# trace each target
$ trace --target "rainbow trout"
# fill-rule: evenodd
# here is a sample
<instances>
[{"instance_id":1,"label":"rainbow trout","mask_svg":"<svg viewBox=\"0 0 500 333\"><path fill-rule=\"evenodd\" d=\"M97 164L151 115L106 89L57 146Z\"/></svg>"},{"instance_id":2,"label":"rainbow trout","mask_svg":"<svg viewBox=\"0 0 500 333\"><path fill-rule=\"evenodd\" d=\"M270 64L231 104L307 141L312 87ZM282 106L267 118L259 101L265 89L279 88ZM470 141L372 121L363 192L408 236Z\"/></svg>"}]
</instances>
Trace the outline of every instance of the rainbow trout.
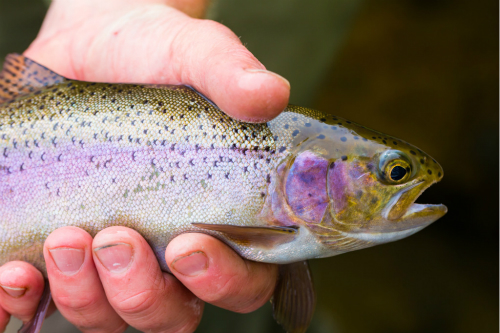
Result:
<instances>
[{"instance_id":1,"label":"rainbow trout","mask_svg":"<svg viewBox=\"0 0 500 333\"><path fill-rule=\"evenodd\" d=\"M330 256L400 239L419 231L445 214L446 206L416 204L415 200L423 191L443 177L442 167L426 153L402 140L372 130L344 119L290 104L276 119L263 124L243 123L230 118L202 95L189 87L93 83L69 80L20 55L9 55L0 76L0 264L13 260L27 261L46 274L42 250L44 240L55 229L65 226L77 226L94 235L104 228L117 225L130 227L141 233L152 247L163 270L169 271L164 259L165 249L170 240L184 232L203 232L221 239L243 257L255 261L280 264L280 276L273 299L275 319L289 332L297 333L306 331L313 312L315 298L310 275L305 260ZM35 318L23 327L22 332L37 332L51 294L47 287Z\"/></svg>"}]
</instances>

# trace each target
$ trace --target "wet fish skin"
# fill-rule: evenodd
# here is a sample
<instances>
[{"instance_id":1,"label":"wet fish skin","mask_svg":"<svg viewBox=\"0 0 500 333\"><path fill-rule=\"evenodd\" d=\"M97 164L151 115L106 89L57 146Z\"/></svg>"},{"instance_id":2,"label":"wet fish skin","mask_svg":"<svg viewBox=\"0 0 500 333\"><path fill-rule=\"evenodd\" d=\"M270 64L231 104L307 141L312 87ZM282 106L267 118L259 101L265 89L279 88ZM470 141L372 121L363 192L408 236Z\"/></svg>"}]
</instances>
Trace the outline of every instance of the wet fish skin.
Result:
<instances>
[{"instance_id":1,"label":"wet fish skin","mask_svg":"<svg viewBox=\"0 0 500 333\"><path fill-rule=\"evenodd\" d=\"M184 232L205 232L221 239L246 259L282 264L334 255L402 238L420 230L446 213L444 205L415 205L414 200L428 187L443 177L442 167L426 153L403 141L340 118L290 104L276 119L264 124L241 123L230 118L200 94L188 87L95 83L68 80L19 55L13 59L1 75L0 108L0 264L13 260L27 261L46 274L42 251L44 239L55 229L68 225L80 227L92 235L109 226L118 225L130 227L141 233L152 247L163 270L168 271L164 258L165 248L172 238ZM304 332L313 311L309 309L302 322L285 325L290 332ZM282 324L291 308L277 303ZM27 79L28 84L11 86L16 73ZM295 286L311 284L307 271L297 282ZM310 287L306 296L308 307L314 304ZM306 271L308 266L294 265ZM294 274L282 274L292 279ZM303 314L300 307L293 310Z\"/></svg>"}]
</instances>

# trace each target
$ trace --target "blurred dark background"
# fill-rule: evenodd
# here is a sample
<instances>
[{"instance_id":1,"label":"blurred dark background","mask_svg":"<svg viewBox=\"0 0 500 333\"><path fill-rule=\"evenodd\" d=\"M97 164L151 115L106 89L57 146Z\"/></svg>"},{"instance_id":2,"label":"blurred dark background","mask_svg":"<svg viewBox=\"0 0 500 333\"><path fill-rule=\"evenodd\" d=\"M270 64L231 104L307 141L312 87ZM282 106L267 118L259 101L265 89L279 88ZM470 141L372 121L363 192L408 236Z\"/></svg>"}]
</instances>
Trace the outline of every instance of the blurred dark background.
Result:
<instances>
[{"instance_id":1,"label":"blurred dark background","mask_svg":"<svg viewBox=\"0 0 500 333\"><path fill-rule=\"evenodd\" d=\"M292 87L291 103L311 107L344 117L411 142L436 158L445 170L444 180L427 191L418 201L422 203L445 203L450 212L434 224L408 239L311 263L318 294L318 305L310 332L370 333L415 332L499 332L498 296L499 154L499 43L498 1L488 0L465 1L439 0L311 0L219 0L212 7L208 16L230 27L268 68L288 78ZM22 52L36 36L49 2L40 0L0 0L0 58L11 52ZM198 332L283 332L273 323L270 307L266 306L253 314L239 315L208 306ZM45 332L70 332L70 328L56 315L47 321L53 325L44 327Z\"/></svg>"}]
</instances>

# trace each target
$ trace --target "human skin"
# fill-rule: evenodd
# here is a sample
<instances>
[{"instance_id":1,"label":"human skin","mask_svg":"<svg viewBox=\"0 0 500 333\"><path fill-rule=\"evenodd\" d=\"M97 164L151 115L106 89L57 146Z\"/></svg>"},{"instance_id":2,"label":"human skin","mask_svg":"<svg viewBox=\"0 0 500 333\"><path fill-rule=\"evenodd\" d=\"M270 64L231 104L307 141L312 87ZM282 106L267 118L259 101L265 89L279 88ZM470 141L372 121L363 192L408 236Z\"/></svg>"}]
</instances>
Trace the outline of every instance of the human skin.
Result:
<instances>
[{"instance_id":1,"label":"human skin","mask_svg":"<svg viewBox=\"0 0 500 333\"><path fill-rule=\"evenodd\" d=\"M280 76L270 72L246 49L229 29L215 22L192 18L203 16L207 3L203 0L137 0L75 1L55 0L52 4L38 36L23 54L68 78L90 81L123 82L190 85L211 99L229 116L248 121L266 121L278 115L288 103L289 83ZM277 275L276 266L244 260L220 241L204 234L184 234L174 239L167 247L165 257L172 274L162 272L152 251L146 242L136 231L123 227L106 228L93 238L83 230L73 227L66 227L54 231L45 242L44 254L54 302L51 311L56 307L72 323L84 332L122 332L129 324L142 331L157 332L193 332L201 319L204 301L235 312L250 312L264 304L272 295ZM33 316L44 287L43 275L28 263L10 262L0 267L0 330L4 330L11 315L26 322Z\"/></svg>"}]
</instances>

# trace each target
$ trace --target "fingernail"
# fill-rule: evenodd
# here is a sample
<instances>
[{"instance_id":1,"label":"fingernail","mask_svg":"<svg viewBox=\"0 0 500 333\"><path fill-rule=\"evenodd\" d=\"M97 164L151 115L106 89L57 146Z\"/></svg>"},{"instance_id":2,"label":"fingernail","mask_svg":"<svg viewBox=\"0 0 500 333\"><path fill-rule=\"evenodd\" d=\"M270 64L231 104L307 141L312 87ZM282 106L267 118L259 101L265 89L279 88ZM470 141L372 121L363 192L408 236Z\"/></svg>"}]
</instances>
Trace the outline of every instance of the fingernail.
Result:
<instances>
[{"instance_id":1,"label":"fingernail","mask_svg":"<svg viewBox=\"0 0 500 333\"><path fill-rule=\"evenodd\" d=\"M199 275L206 271L208 267L208 259L205 253L198 251L199 252L194 252L188 255L184 256L177 257L172 263L172 267L178 272L183 275L189 276L191 277Z\"/></svg>"},{"instance_id":2,"label":"fingernail","mask_svg":"<svg viewBox=\"0 0 500 333\"><path fill-rule=\"evenodd\" d=\"M13 297L18 298L25 294L26 290L26 288L8 287L9 286L0 285L1 288L8 294Z\"/></svg>"},{"instance_id":3,"label":"fingernail","mask_svg":"<svg viewBox=\"0 0 500 333\"><path fill-rule=\"evenodd\" d=\"M94 251L99 260L104 267L108 270L113 273L121 273L127 270L132 260L133 252L132 246L128 244L124 243L116 243L96 248Z\"/></svg>"},{"instance_id":4,"label":"fingernail","mask_svg":"<svg viewBox=\"0 0 500 333\"><path fill-rule=\"evenodd\" d=\"M85 256L85 253L83 249L69 248L62 247L60 248L49 249L50 254L58 269L64 274L70 276L75 274L79 271L83 264Z\"/></svg>"},{"instance_id":5,"label":"fingernail","mask_svg":"<svg viewBox=\"0 0 500 333\"><path fill-rule=\"evenodd\" d=\"M264 73L273 75L281 80L290 88L290 84L289 81L280 75L274 72L268 71L269 70L259 69L247 68L246 71L252 73Z\"/></svg>"}]
</instances>

